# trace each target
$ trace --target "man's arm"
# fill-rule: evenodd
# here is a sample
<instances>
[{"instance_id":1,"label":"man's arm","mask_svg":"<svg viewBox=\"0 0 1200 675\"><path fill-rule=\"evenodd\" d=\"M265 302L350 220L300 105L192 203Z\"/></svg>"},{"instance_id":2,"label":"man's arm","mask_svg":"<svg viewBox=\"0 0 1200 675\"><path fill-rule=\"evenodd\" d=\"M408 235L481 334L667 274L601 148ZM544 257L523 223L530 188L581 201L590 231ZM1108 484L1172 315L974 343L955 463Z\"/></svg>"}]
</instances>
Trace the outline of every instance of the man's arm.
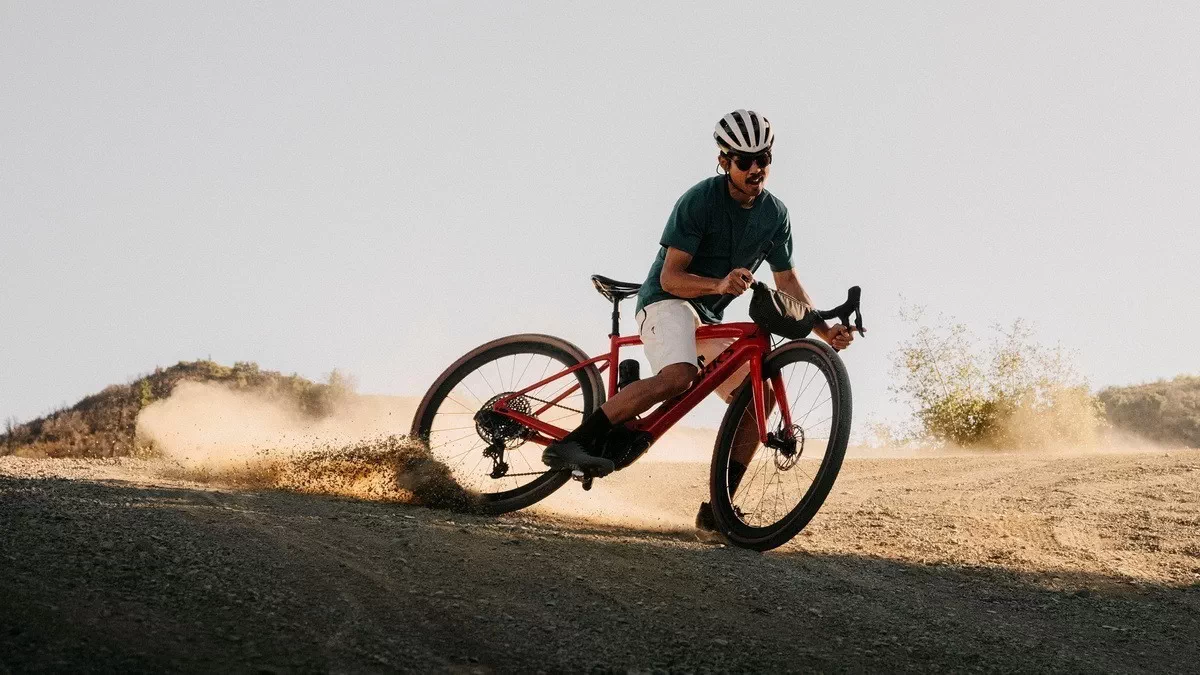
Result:
<instances>
[{"instance_id":1,"label":"man's arm","mask_svg":"<svg viewBox=\"0 0 1200 675\"><path fill-rule=\"evenodd\" d=\"M691 254L673 247L668 247L659 281L664 291L676 297L687 299L710 295L728 294L736 296L743 294L753 280L753 276L748 269L741 268L734 269L725 278L713 278L700 276L687 272L687 268L693 258Z\"/></svg>"},{"instance_id":2,"label":"man's arm","mask_svg":"<svg viewBox=\"0 0 1200 675\"><path fill-rule=\"evenodd\" d=\"M798 299L808 305L811 309L816 309L815 304L802 286L793 268L785 270L773 272L774 280L776 288ZM831 327L823 320L816 323L813 330L821 339L838 349L845 349L853 340L853 332L839 323Z\"/></svg>"}]
</instances>

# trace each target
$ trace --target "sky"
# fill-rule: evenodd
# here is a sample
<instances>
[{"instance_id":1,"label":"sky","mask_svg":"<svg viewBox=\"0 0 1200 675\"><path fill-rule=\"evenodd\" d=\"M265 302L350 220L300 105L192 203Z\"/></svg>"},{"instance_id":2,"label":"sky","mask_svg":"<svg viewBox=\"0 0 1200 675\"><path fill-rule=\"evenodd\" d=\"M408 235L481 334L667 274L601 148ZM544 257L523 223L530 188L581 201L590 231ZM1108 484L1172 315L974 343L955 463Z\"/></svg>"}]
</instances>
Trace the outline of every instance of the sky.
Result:
<instances>
[{"instance_id":1,"label":"sky","mask_svg":"<svg viewBox=\"0 0 1200 675\"><path fill-rule=\"evenodd\" d=\"M263 367L319 379L335 368L354 376L363 392L417 395L456 357L491 338L525 331L560 335L593 354L605 347L609 309L587 280L594 272L633 282L644 279L670 208L686 189L715 171L712 125L730 109L751 108L769 117L776 130L775 161L767 187L790 208L799 276L819 305L836 305L850 285L861 285L868 335L843 354L854 386L856 419L897 420L905 411L888 390L891 356L910 328L898 319L901 307L917 305L966 324L984 338L1018 316L1034 323L1037 339L1069 349L1094 388L1197 372L1200 278L1193 269L1200 244L1200 6L1188 2L822 3L557 3L245 3L20 3L0 0L0 417L27 419L178 360L256 361ZM716 402L699 409L692 423L716 425ZM745 301L732 305L726 320L745 318ZM630 304L623 328L635 330Z\"/></svg>"}]
</instances>

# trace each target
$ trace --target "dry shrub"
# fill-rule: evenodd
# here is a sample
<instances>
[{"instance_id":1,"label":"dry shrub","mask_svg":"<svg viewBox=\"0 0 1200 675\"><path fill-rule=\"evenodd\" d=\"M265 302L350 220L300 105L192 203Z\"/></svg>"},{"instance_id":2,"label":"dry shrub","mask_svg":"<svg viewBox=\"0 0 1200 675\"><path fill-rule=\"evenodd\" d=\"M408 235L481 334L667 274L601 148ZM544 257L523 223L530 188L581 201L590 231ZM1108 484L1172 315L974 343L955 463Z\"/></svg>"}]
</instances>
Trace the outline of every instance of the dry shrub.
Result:
<instances>
[{"instance_id":1,"label":"dry shrub","mask_svg":"<svg viewBox=\"0 0 1200 675\"><path fill-rule=\"evenodd\" d=\"M969 448L1018 449L1094 445L1104 425L1101 407L1061 347L1048 348L1034 342L1031 328L1019 318L1006 328L996 327L997 337L985 347L963 325L953 322L928 325L919 309L902 312L902 318L915 329L894 355L892 392L911 405L916 424L903 435L910 439Z\"/></svg>"},{"instance_id":2,"label":"dry shrub","mask_svg":"<svg viewBox=\"0 0 1200 675\"><path fill-rule=\"evenodd\" d=\"M1200 377L1182 375L1169 380L1130 386L1105 388L1098 396L1105 407L1107 417L1115 427L1163 444L1200 448Z\"/></svg>"}]
</instances>

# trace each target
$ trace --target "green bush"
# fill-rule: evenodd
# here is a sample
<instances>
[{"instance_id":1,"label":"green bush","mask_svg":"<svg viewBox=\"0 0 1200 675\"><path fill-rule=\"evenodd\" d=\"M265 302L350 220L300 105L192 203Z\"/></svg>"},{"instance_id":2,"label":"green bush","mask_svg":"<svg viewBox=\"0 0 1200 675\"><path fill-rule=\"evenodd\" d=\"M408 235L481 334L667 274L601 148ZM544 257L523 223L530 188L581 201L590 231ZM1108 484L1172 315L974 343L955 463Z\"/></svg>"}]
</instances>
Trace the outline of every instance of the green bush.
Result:
<instances>
[{"instance_id":1,"label":"green bush","mask_svg":"<svg viewBox=\"0 0 1200 675\"><path fill-rule=\"evenodd\" d=\"M905 436L910 440L972 448L1017 449L1094 443L1104 425L1102 409L1061 348L1046 348L1033 341L1031 328L1019 318L1006 328L997 328L997 337L985 347L961 323L927 324L920 310L908 310L901 317L915 329L894 354L892 391L913 410L915 425Z\"/></svg>"}]
</instances>

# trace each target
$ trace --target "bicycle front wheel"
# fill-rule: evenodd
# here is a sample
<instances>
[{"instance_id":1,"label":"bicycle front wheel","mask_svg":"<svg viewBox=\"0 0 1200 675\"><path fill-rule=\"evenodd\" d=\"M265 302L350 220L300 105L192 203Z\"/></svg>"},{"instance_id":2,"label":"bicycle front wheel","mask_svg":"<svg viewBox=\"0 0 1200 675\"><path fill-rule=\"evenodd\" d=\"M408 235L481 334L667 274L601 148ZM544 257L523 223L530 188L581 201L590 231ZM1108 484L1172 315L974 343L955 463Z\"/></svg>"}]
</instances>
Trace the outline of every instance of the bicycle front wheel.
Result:
<instances>
[{"instance_id":1,"label":"bicycle front wheel","mask_svg":"<svg viewBox=\"0 0 1200 675\"><path fill-rule=\"evenodd\" d=\"M413 423L411 434L428 442L431 454L447 466L458 483L479 496L481 509L497 514L523 508L549 495L570 479L567 471L550 471L541 461L542 446L527 440L533 432L514 420L489 411L500 396L520 391L588 359L580 349L561 339L541 334L524 334L502 338L480 346L455 362L435 381L420 404ZM600 372L592 365L558 378L511 400L510 407L569 431L605 401Z\"/></svg>"},{"instance_id":2,"label":"bicycle front wheel","mask_svg":"<svg viewBox=\"0 0 1200 675\"><path fill-rule=\"evenodd\" d=\"M763 375L768 393L772 390L769 379L777 373L783 379L792 425L784 425L779 405L773 405L766 422L771 439L765 447L759 443L750 386L743 386L730 404L718 433L710 475L710 494L716 523L732 544L757 550L770 550L787 542L805 527L826 499L840 468L849 438L852 412L850 382L843 363L831 346L815 340L799 340L780 347L764 360ZM736 457L744 460L746 469L735 487L737 473L729 470Z\"/></svg>"}]
</instances>

